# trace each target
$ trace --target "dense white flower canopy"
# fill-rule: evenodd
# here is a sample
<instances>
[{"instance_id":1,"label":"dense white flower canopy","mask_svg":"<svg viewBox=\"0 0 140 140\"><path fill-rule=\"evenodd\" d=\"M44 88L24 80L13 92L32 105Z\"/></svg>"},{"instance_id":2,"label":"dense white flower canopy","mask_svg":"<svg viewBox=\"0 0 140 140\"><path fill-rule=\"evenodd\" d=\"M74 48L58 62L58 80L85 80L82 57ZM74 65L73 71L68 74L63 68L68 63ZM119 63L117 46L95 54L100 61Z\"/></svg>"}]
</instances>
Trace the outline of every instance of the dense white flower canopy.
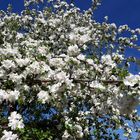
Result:
<instances>
[{"instance_id":1,"label":"dense white flower canopy","mask_svg":"<svg viewBox=\"0 0 140 140\"><path fill-rule=\"evenodd\" d=\"M56 0L49 0L43 10L38 10L35 5L44 1L31 0L25 2L25 9L19 14L13 13L9 9L7 12L1 11L0 16L0 108L2 123L1 122L0 135L2 140L7 140L28 139L36 137L36 139L62 139L66 140L73 139L88 139L92 136L96 139L118 139L119 137L116 131L121 128L123 130L126 137L130 138L132 130L139 133L139 129L138 122L140 118L137 113L136 107L140 102L140 74L135 75L129 72L129 62L135 62L135 58L130 57L126 58L124 53L127 48L137 48L137 36L140 32L140 29L132 30L126 25L118 27L113 23L108 23L106 16L104 23L99 23L94 20L93 15L94 11L99 4L98 0L93 1L92 7L85 11L81 11L71 3L69 4L64 1ZM128 32L130 37L120 36L123 32ZM135 126L126 125L128 120ZM48 118L49 112L54 112Z\"/></svg>"}]
</instances>

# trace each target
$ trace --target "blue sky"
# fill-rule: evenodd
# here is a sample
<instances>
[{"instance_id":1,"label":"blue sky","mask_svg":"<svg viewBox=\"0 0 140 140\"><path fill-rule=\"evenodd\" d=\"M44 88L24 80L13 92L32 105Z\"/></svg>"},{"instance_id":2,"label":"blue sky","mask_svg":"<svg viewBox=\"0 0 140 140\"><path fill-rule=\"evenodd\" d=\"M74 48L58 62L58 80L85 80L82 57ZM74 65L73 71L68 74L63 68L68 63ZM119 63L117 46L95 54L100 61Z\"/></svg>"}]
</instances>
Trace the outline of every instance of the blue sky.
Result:
<instances>
[{"instance_id":1,"label":"blue sky","mask_svg":"<svg viewBox=\"0 0 140 140\"><path fill-rule=\"evenodd\" d=\"M140 27L140 0L102 0L102 3L96 11L94 15L95 19L100 22L102 22L103 21L105 16L108 16L109 18L109 22L111 23L115 23L119 26L120 25L127 24L133 29ZM6 10L8 3L11 3L13 6L13 10L14 12L18 12L22 10L23 8L23 1L25 0L0 0L0 9L2 10ZM91 1L93 0L75 0L75 2L76 6L83 10L88 9L91 5ZM128 56L134 56L140 59L140 52L132 49L125 54ZM130 71L134 73L138 73L140 69L135 65L133 65L130 70ZM140 45L140 41L138 41L139 47ZM71 0L66 0L69 1Z\"/></svg>"},{"instance_id":2,"label":"blue sky","mask_svg":"<svg viewBox=\"0 0 140 140\"><path fill-rule=\"evenodd\" d=\"M95 18L99 21L102 21L104 16L109 16L109 21L112 22L116 23L117 25L128 24L131 28L135 28L140 27L140 8L140 0L102 0L102 4L98 9L95 14ZM6 9L6 8L9 2L10 3L14 6L13 7L14 11L21 11L19 10L23 9L23 0L0 0L0 9ZM75 4L82 9L87 9L89 8L91 4L91 0L75 0Z\"/></svg>"},{"instance_id":3,"label":"blue sky","mask_svg":"<svg viewBox=\"0 0 140 140\"><path fill-rule=\"evenodd\" d=\"M109 21L112 22L116 23L117 25L128 24L131 28L135 28L140 27L140 0L102 0L102 4L101 5L98 9L95 14L95 18L99 21L102 21L104 16L108 16L109 17ZM76 5L82 8L83 9L88 9L86 8L90 7L91 0L75 0Z\"/></svg>"}]
</instances>

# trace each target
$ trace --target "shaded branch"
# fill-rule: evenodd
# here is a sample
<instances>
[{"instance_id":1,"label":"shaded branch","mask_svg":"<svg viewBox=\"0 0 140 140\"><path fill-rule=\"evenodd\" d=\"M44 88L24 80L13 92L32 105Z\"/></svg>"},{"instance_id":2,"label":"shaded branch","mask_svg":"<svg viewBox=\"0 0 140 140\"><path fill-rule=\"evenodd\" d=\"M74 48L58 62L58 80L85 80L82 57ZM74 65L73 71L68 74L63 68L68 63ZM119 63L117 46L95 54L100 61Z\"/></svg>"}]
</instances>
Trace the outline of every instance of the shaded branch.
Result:
<instances>
[{"instance_id":1,"label":"shaded branch","mask_svg":"<svg viewBox=\"0 0 140 140\"><path fill-rule=\"evenodd\" d=\"M99 80L99 81L104 83L105 84L120 84L124 82L121 80ZM75 82L91 82L96 80L93 79L78 79L70 78L70 80L73 80ZM54 82L57 80L36 80L43 83L49 83Z\"/></svg>"}]
</instances>

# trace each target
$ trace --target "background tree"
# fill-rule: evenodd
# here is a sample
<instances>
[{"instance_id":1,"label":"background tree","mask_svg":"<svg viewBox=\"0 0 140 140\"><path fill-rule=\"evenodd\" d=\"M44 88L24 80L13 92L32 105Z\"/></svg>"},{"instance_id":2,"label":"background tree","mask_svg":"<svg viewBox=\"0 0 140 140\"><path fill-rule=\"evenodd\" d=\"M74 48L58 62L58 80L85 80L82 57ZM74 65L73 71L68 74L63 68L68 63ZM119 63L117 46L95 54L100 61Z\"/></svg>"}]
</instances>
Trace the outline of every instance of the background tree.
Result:
<instances>
[{"instance_id":1,"label":"background tree","mask_svg":"<svg viewBox=\"0 0 140 140\"><path fill-rule=\"evenodd\" d=\"M0 134L1 140L17 139L26 140L35 139L39 140L76 139L108 139L120 139L118 130L123 130L124 135L130 140L133 132L139 133L139 117L135 108L139 104L140 96L140 75L134 75L129 72L129 62L136 62L134 57L125 58L124 53L127 48L138 48L134 41L137 41L137 36L140 32L140 29L132 30L126 25L118 27L113 23L108 23L107 16L102 24L97 22L92 18L94 11L100 3L98 0L92 2L92 7L83 12L72 3L68 4L67 2L58 0L49 0L44 3L44 8L40 11L38 7L41 1L30 0L25 2L25 10L18 14L12 12L12 7L9 5L7 12L1 11L0 16L0 104L1 102L0 111ZM129 32L130 37L125 37L121 35L125 32Z\"/></svg>"}]
</instances>

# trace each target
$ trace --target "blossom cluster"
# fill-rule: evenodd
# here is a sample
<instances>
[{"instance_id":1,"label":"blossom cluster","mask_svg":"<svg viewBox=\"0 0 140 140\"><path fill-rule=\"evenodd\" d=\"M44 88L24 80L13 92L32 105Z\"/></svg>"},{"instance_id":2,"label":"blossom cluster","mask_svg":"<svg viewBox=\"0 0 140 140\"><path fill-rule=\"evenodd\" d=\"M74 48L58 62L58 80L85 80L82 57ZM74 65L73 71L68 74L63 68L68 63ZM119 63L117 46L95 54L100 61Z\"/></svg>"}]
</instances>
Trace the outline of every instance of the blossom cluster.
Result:
<instances>
[{"instance_id":1,"label":"blossom cluster","mask_svg":"<svg viewBox=\"0 0 140 140\"><path fill-rule=\"evenodd\" d=\"M82 12L79 8L60 0L48 0L49 6L41 10L32 9L31 3L35 5L42 1L31 0L25 2L25 9L19 14L1 11L0 18L0 112L7 115L0 115L7 120L1 123L3 136L0 135L2 140L12 140L23 139L31 139L31 137L23 138L30 135L25 135L27 128L41 128L40 132L43 138L42 131L47 134L47 138L54 139L79 139L77 138L87 139L92 135L99 140L106 137L107 132L103 132L110 126L112 129L112 134L117 137L114 131L120 128L127 130L125 134L129 137L131 135L129 126L126 126L123 117L136 123L139 119L135 108L140 102L140 74L134 75L129 72L129 65L125 65L133 60L125 57L124 52L127 48L137 48L135 42L140 29L132 30L126 25L118 27L113 23L109 24L106 20L102 23L97 23L92 16L96 6L99 5L99 1L93 1L92 7ZM45 112L52 108L57 112L54 116L49 118L46 122L44 131L43 119L40 119L44 112L37 109L41 106L45 108ZM129 32L132 36L129 38L120 35L124 32ZM52 126L48 125L49 120L51 120ZM60 131L60 136L55 133ZM32 137L35 135L32 130ZM36 137L40 135L37 132ZM58 121L57 125L53 124ZM93 132L89 131L93 129Z\"/></svg>"}]
</instances>

